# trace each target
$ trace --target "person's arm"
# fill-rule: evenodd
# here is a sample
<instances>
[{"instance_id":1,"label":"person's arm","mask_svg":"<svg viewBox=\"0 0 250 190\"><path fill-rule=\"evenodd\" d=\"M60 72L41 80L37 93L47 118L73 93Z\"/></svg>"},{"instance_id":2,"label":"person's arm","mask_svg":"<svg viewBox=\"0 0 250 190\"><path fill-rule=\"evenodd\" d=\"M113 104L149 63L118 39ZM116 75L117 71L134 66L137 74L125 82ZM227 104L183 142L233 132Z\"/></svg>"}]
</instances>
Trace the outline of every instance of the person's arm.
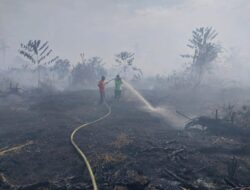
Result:
<instances>
[{"instance_id":1,"label":"person's arm","mask_svg":"<svg viewBox=\"0 0 250 190\"><path fill-rule=\"evenodd\" d=\"M106 82L104 83L107 84L112 81L114 80L114 78Z\"/></svg>"}]
</instances>

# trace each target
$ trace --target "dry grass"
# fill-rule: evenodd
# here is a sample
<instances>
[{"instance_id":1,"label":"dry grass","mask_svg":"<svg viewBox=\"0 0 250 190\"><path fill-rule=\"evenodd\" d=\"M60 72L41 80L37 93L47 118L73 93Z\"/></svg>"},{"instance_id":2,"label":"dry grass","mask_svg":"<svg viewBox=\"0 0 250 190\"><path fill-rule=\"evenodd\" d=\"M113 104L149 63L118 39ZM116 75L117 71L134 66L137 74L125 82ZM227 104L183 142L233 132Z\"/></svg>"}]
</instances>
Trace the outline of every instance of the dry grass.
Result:
<instances>
[{"instance_id":1,"label":"dry grass","mask_svg":"<svg viewBox=\"0 0 250 190\"><path fill-rule=\"evenodd\" d=\"M119 149L132 143L133 141L133 139L132 139L126 134L125 133L121 133L112 144L114 147Z\"/></svg>"},{"instance_id":2,"label":"dry grass","mask_svg":"<svg viewBox=\"0 0 250 190\"><path fill-rule=\"evenodd\" d=\"M116 154L104 153L106 154L103 154L99 156L99 160L100 160L105 163L109 163L120 162L126 159L126 156L120 153Z\"/></svg>"}]
</instances>

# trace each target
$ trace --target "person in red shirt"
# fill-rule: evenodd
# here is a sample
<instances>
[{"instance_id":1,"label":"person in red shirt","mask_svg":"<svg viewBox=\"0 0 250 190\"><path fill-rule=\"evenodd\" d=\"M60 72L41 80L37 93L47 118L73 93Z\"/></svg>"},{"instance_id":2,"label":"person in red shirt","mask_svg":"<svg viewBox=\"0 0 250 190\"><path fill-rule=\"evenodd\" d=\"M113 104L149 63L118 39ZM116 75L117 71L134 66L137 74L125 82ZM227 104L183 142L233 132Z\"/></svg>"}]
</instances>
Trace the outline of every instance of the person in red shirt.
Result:
<instances>
[{"instance_id":1,"label":"person in red shirt","mask_svg":"<svg viewBox=\"0 0 250 190\"><path fill-rule=\"evenodd\" d=\"M100 95L100 104L102 104L104 102L105 98L105 87L106 81L105 83L105 78L106 77L102 76L100 82L99 80L98 84Z\"/></svg>"}]
</instances>

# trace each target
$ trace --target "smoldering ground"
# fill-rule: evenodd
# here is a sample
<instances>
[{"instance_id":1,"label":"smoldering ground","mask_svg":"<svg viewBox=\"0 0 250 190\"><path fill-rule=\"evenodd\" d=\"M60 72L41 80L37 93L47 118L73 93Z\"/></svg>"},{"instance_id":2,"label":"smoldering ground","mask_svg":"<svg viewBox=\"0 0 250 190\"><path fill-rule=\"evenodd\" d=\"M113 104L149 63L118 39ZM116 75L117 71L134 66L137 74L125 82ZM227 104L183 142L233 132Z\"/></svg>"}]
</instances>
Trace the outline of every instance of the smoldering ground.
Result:
<instances>
[{"instance_id":1,"label":"smoldering ground","mask_svg":"<svg viewBox=\"0 0 250 190\"><path fill-rule=\"evenodd\" d=\"M75 141L86 155L95 175L97 186L101 189L147 190L154 189L239 189L249 186L250 157L249 146L250 122L249 53L249 1L244 0L234 1L200 1L196 0L178 1L104 1L35 1L12 1L2 0L0 4L0 22L1 32L0 49L1 53L0 76L0 189L26 190L43 188L64 189L93 189L88 171L84 162L70 144L70 136L73 130L85 123L98 120L98 122L81 129L75 136ZM107 118L100 120L107 112L106 104L101 104L98 84L102 76L106 76L105 96L106 102L111 108L111 113ZM113 79L119 74L123 82L120 87ZM117 92L122 96L117 99Z\"/></svg>"}]
</instances>

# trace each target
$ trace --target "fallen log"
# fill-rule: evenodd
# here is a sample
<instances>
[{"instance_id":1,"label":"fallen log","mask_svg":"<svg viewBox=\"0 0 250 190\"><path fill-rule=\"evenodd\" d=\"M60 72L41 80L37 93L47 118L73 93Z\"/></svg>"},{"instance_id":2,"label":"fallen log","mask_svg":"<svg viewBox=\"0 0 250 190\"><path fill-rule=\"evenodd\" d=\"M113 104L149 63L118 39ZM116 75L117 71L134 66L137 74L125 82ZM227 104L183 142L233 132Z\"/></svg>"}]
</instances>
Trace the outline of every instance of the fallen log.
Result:
<instances>
[{"instance_id":1,"label":"fallen log","mask_svg":"<svg viewBox=\"0 0 250 190\"><path fill-rule=\"evenodd\" d=\"M168 152L172 150L173 150L173 148L165 147L167 148L163 147L151 147L153 148L149 148L141 151L141 153L148 152L157 151L161 151Z\"/></svg>"},{"instance_id":2,"label":"fallen log","mask_svg":"<svg viewBox=\"0 0 250 190\"><path fill-rule=\"evenodd\" d=\"M181 182L183 187L192 189L193 190L198 190L199 188L186 180L181 177L176 175L176 174L165 168L163 171L168 174L168 175L172 177L176 180L180 182Z\"/></svg>"},{"instance_id":3,"label":"fallen log","mask_svg":"<svg viewBox=\"0 0 250 190\"><path fill-rule=\"evenodd\" d=\"M226 178L224 178L224 181L230 186L234 188L238 186L239 185L237 185L233 182L230 180Z\"/></svg>"},{"instance_id":4,"label":"fallen log","mask_svg":"<svg viewBox=\"0 0 250 190\"><path fill-rule=\"evenodd\" d=\"M186 150L184 149L178 149L174 151L170 154L170 157L174 157L183 152L184 151Z\"/></svg>"},{"instance_id":5,"label":"fallen log","mask_svg":"<svg viewBox=\"0 0 250 190\"><path fill-rule=\"evenodd\" d=\"M8 182L8 181L3 173L0 173L0 189L13 189L15 186Z\"/></svg>"}]
</instances>

